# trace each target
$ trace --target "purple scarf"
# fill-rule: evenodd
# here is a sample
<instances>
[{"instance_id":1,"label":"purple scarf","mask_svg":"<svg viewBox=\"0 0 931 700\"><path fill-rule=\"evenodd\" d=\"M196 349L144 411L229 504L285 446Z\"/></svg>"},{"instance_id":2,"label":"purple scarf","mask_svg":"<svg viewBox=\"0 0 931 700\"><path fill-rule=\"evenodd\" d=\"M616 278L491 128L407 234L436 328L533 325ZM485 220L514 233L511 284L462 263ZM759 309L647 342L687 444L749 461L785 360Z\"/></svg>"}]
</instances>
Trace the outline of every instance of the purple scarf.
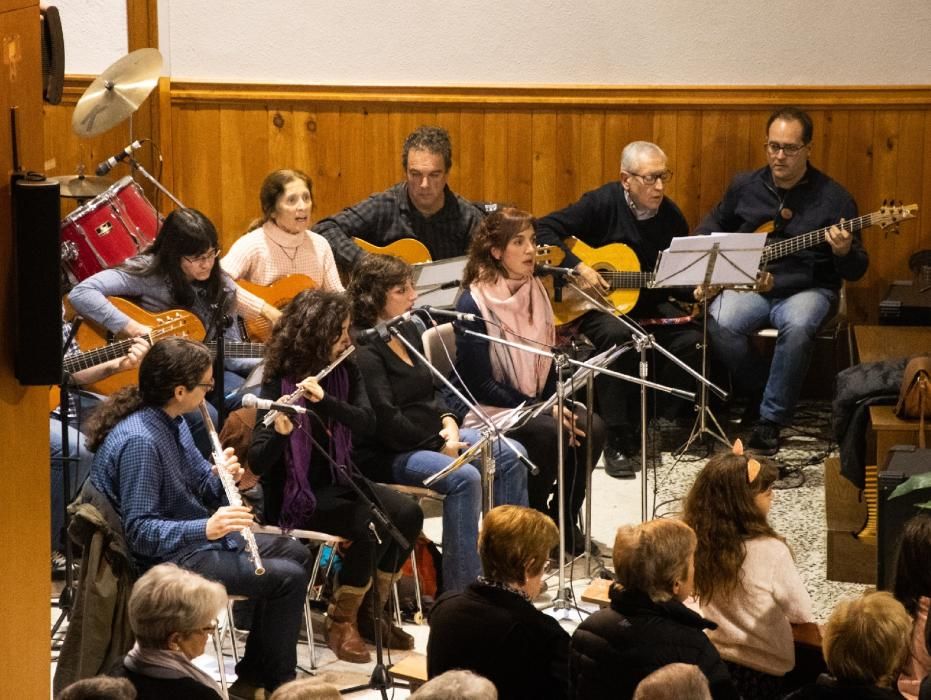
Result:
<instances>
[{"instance_id":1,"label":"purple scarf","mask_svg":"<svg viewBox=\"0 0 931 700\"><path fill-rule=\"evenodd\" d=\"M321 434L328 436L328 453L338 464L348 465L352 447L351 432L348 426L328 418L323 423L312 415L305 414L291 417L295 424L285 454L286 476L282 509L279 521L282 529L289 530L306 524L315 511L317 500L310 486L309 477L312 468L313 448L308 433L312 433L319 443ZM320 383L325 393L336 400L347 401L349 393L349 375L345 367L338 367ZM337 484L344 483L342 474L327 462L332 483ZM296 390L296 383L290 378L282 379L282 390L284 394L289 394ZM296 405L308 407L303 397L297 401ZM318 462L327 461L321 457Z\"/></svg>"}]
</instances>

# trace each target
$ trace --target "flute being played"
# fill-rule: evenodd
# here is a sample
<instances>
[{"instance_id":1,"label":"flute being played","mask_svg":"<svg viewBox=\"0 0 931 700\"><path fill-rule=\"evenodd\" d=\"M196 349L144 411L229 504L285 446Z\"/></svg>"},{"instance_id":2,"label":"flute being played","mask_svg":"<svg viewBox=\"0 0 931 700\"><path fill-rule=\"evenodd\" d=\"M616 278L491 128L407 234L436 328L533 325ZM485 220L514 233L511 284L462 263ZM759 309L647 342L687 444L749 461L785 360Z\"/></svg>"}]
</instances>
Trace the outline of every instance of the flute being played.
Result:
<instances>
[{"instance_id":1,"label":"flute being played","mask_svg":"<svg viewBox=\"0 0 931 700\"><path fill-rule=\"evenodd\" d=\"M226 470L225 465L226 460L223 448L207 408L206 401L202 401L199 408L211 440L213 459L217 469L217 474L221 482L229 504L233 506L242 506L242 498L231 474ZM246 543L246 548L250 558L253 563L256 575L263 575L265 571L253 533L249 527L245 527L240 532Z\"/></svg>"},{"instance_id":2,"label":"flute being played","mask_svg":"<svg viewBox=\"0 0 931 700\"><path fill-rule=\"evenodd\" d=\"M319 382L331 372L344 360L356 350L355 346L349 345L335 360L321 370L315 375L307 377ZM298 400L303 393L303 389L299 387L295 391L279 400L277 403L291 404ZM268 411L263 420L263 425L267 427L271 426L279 412L273 409Z\"/></svg>"}]
</instances>

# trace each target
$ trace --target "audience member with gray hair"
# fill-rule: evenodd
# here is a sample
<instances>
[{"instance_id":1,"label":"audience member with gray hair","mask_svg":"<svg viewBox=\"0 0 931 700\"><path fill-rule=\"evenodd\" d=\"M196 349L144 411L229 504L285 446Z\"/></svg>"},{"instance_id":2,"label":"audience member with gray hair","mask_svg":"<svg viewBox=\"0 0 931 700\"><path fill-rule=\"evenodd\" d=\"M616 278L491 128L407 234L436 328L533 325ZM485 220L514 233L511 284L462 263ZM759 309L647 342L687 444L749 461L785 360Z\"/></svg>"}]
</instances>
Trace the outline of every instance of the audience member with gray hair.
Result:
<instances>
[{"instance_id":1,"label":"audience member with gray hair","mask_svg":"<svg viewBox=\"0 0 931 700\"><path fill-rule=\"evenodd\" d=\"M419 700L498 700L498 694L494 684L487 679L473 672L464 670L452 670L435 677L410 696Z\"/></svg>"},{"instance_id":2,"label":"audience member with gray hair","mask_svg":"<svg viewBox=\"0 0 931 700\"><path fill-rule=\"evenodd\" d=\"M137 694L133 685L127 678L117 678L106 676L94 676L94 677L82 679L75 682L62 689L56 697L56 700L136 700Z\"/></svg>"},{"instance_id":3,"label":"audience member with gray hair","mask_svg":"<svg viewBox=\"0 0 931 700\"><path fill-rule=\"evenodd\" d=\"M672 663L661 668L650 674L639 683L633 696L633 700L711 700L712 697L706 677L696 665L683 663Z\"/></svg>"},{"instance_id":4,"label":"audience member with gray hair","mask_svg":"<svg viewBox=\"0 0 931 700\"><path fill-rule=\"evenodd\" d=\"M331 683L326 675L319 677L302 678L291 681L280 686L270 695L269 700L339 700L342 696L337 687Z\"/></svg>"},{"instance_id":5,"label":"audience member with gray hair","mask_svg":"<svg viewBox=\"0 0 931 700\"><path fill-rule=\"evenodd\" d=\"M124 658L122 666L115 675L125 676L133 684L140 700L159 700L171 696L195 700L216 700L221 697L219 686L210 675L190 662L203 653L210 634L215 632L217 618L227 603L226 589L221 585L169 562L152 568L135 583L129 602L128 613L136 644Z\"/></svg>"}]
</instances>

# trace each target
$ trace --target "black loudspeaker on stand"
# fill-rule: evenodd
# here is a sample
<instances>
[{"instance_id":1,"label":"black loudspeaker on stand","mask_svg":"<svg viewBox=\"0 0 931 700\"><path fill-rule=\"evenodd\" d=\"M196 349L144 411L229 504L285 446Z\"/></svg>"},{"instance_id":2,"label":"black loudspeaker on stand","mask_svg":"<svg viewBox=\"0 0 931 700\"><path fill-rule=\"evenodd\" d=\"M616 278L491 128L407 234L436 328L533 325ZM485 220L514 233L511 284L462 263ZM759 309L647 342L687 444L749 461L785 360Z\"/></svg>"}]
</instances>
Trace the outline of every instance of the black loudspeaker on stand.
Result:
<instances>
[{"instance_id":1,"label":"black loudspeaker on stand","mask_svg":"<svg viewBox=\"0 0 931 700\"><path fill-rule=\"evenodd\" d=\"M878 476L878 539L877 562L877 588L890 591L894 582L896 562L904 528L908 520L922 512L928 512L916 506L931 501L931 489L919 489L902 496L891 499L889 498L895 489L909 478L916 475L931 472L931 449L920 449L910 445L896 445L890 449L886 467Z\"/></svg>"},{"instance_id":2,"label":"black loudspeaker on stand","mask_svg":"<svg viewBox=\"0 0 931 700\"><path fill-rule=\"evenodd\" d=\"M62 370L62 320L60 283L59 206L59 184L33 172L23 176L14 176L12 184L14 247L13 273L14 283L14 369L17 380L23 385L54 385L60 383Z\"/></svg>"}]
</instances>

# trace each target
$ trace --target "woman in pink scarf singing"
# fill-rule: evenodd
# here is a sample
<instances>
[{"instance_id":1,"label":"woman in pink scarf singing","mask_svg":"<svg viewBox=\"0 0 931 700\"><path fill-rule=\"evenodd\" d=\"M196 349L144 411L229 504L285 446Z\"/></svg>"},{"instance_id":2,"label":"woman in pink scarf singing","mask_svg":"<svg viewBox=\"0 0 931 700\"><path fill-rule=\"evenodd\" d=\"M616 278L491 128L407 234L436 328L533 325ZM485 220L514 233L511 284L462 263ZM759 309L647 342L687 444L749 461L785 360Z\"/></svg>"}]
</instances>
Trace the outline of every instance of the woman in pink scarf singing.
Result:
<instances>
[{"instance_id":1,"label":"woman in pink scarf singing","mask_svg":"<svg viewBox=\"0 0 931 700\"><path fill-rule=\"evenodd\" d=\"M535 220L530 214L515 208L506 207L487 216L473 235L463 281L465 289L457 304L457 311L474 314L484 319L462 324L463 328L544 350L551 350L556 341L553 310L545 288L533 275L535 256ZM560 421L555 409L543 413L508 434L527 448L529 459L539 467L539 474L528 479L529 505L558 519L556 475L558 467L557 431L562 424L564 431L564 455L566 546L569 553L578 554L584 551L584 542L578 527L578 514L585 497L586 473L585 417L583 408L568 409ZM492 417L525 402L529 404L547 398L556 390L556 374L552 358L462 333L458 333L456 368L464 384L484 411ZM592 445L595 462L600 457L604 441L604 426L599 416L593 416ZM467 428L478 424L477 416L469 414L464 423Z\"/></svg>"}]
</instances>

